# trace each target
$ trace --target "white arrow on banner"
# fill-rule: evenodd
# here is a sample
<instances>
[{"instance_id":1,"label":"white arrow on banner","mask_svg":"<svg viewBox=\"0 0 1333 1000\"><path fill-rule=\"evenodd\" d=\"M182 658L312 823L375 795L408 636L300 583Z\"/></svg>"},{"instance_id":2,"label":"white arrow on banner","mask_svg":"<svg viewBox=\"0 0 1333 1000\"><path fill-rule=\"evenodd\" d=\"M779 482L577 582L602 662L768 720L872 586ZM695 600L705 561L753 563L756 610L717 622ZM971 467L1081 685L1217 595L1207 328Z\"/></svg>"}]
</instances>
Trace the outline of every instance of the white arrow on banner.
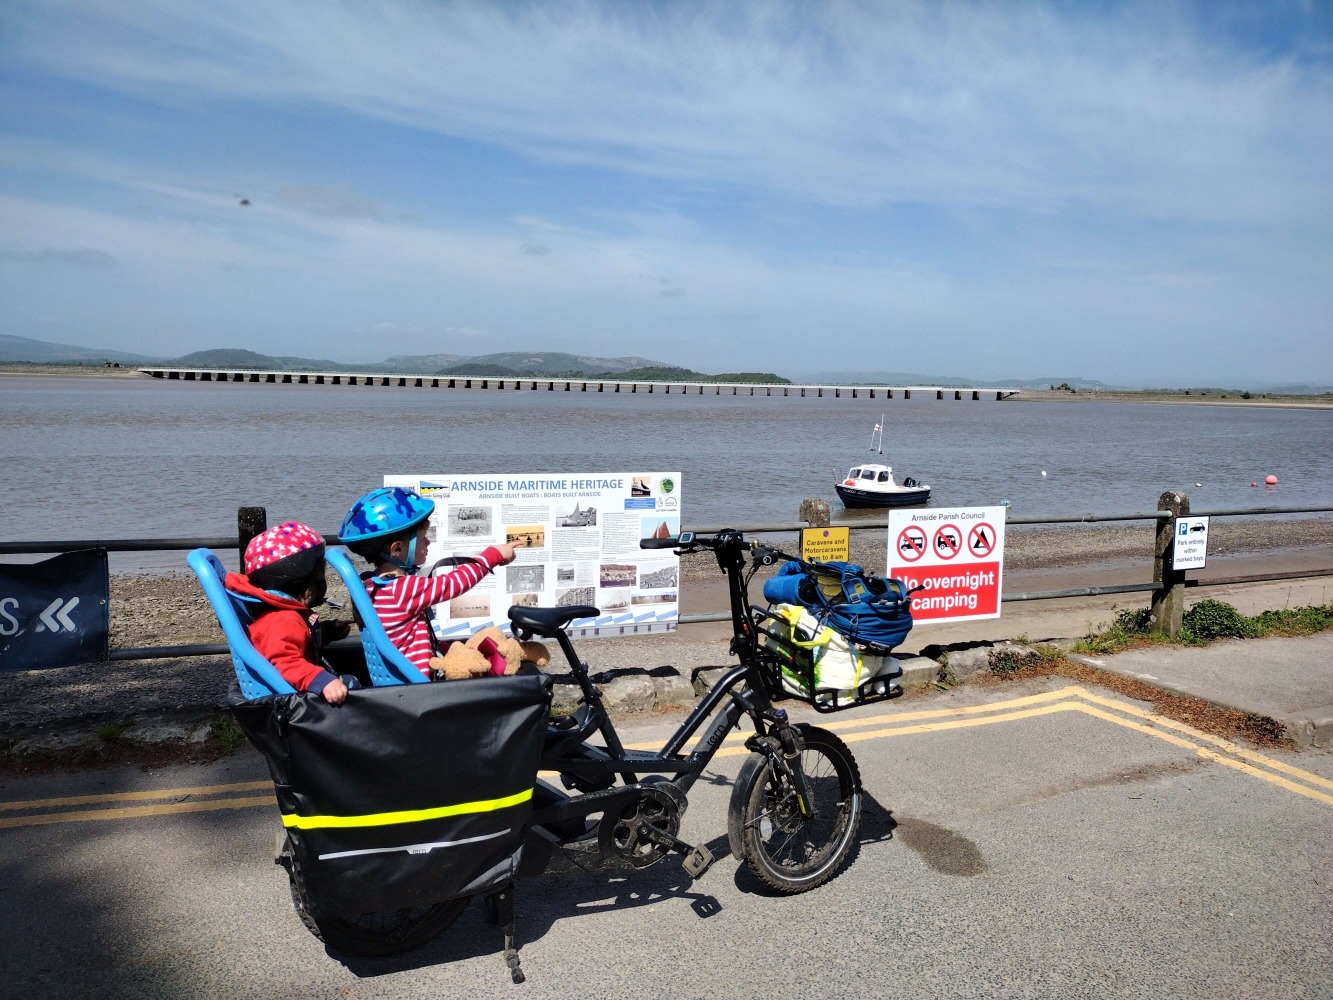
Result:
<instances>
[{"instance_id":1,"label":"white arrow on banner","mask_svg":"<svg viewBox=\"0 0 1333 1000\"><path fill-rule=\"evenodd\" d=\"M80 598L76 596L66 603L63 599L57 598L39 614L40 623L36 631L43 631L43 626L53 632L59 632L65 630L72 632L77 630L75 623L68 617L70 612L79 604Z\"/></svg>"}]
</instances>

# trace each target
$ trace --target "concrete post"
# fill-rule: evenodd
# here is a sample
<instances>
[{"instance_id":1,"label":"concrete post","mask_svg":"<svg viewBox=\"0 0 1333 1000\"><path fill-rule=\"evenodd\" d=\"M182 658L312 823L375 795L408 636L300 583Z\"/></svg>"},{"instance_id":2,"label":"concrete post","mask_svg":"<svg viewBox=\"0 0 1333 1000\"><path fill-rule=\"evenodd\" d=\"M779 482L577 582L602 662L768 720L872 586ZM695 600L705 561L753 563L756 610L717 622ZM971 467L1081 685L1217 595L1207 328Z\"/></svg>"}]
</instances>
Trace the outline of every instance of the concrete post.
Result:
<instances>
[{"instance_id":1,"label":"concrete post","mask_svg":"<svg viewBox=\"0 0 1333 1000\"><path fill-rule=\"evenodd\" d=\"M246 548L252 539L267 529L266 507L239 507L237 517L239 551L243 557Z\"/></svg>"},{"instance_id":2,"label":"concrete post","mask_svg":"<svg viewBox=\"0 0 1333 1000\"><path fill-rule=\"evenodd\" d=\"M1185 599L1185 573L1174 569L1171 564L1173 548L1175 524L1174 518L1189 515L1190 503L1187 493L1167 490L1159 498L1158 509L1170 511L1173 517L1157 521L1154 551L1154 583L1161 583L1164 588L1153 592L1151 603L1151 627L1153 632L1175 639L1181 630Z\"/></svg>"},{"instance_id":3,"label":"concrete post","mask_svg":"<svg viewBox=\"0 0 1333 1000\"><path fill-rule=\"evenodd\" d=\"M828 527L830 523L830 508L827 500L820 498L808 498L801 502L798 517L810 527Z\"/></svg>"}]
</instances>

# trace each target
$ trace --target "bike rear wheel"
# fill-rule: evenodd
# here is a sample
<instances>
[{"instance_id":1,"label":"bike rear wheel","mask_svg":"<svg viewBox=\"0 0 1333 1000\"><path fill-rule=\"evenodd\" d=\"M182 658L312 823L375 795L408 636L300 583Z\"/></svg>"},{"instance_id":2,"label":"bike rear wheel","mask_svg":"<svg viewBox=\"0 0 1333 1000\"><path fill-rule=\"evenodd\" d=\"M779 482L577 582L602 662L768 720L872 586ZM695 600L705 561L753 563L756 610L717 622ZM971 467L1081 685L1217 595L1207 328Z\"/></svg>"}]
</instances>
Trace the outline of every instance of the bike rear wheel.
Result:
<instances>
[{"instance_id":1,"label":"bike rear wheel","mask_svg":"<svg viewBox=\"0 0 1333 1000\"><path fill-rule=\"evenodd\" d=\"M802 893L825 883L837 874L854 847L863 809L859 771L850 750L839 738L825 729L799 724L804 744L801 763L810 795L810 814L802 817L793 781L767 757L755 755L742 767L733 796L733 821L736 825L741 854L751 870L767 886L785 894Z\"/></svg>"},{"instance_id":2,"label":"bike rear wheel","mask_svg":"<svg viewBox=\"0 0 1333 1000\"><path fill-rule=\"evenodd\" d=\"M470 897L461 898L404 909L346 917L318 914L310 904L299 877L289 868L289 887L293 908L308 931L332 950L361 957L383 957L405 952L421 946L440 934L459 918L471 901ZM293 856L291 845L287 842L283 849L288 860Z\"/></svg>"}]
</instances>

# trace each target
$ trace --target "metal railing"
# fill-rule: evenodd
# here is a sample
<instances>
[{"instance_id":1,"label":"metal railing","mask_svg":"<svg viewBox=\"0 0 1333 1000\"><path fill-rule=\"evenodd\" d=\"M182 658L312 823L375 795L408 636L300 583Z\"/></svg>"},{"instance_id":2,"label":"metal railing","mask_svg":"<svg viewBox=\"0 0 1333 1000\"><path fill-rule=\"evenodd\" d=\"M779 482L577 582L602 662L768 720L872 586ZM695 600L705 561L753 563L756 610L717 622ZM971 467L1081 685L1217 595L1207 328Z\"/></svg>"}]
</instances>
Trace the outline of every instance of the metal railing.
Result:
<instances>
[{"instance_id":1,"label":"metal railing","mask_svg":"<svg viewBox=\"0 0 1333 1000\"><path fill-rule=\"evenodd\" d=\"M237 536L133 539L96 539L0 543L0 555L54 554L98 548L107 552L188 551L201 547L219 550L243 550L253 536L265 529L263 508L246 507L239 510ZM1062 599L1132 593L1152 593L1155 599L1169 590L1333 576L1333 567L1312 570L1279 572L1185 580L1182 572L1173 580L1160 551L1156 555L1155 580L1146 582L1070 588L1032 592L1006 592L1001 595L1001 603ZM1105 522L1152 521L1162 525L1178 516L1173 510L1163 509L1157 511L1068 515L1019 515L1006 518L1006 525L1061 525ZM227 654L230 648L224 643L119 648L109 650L109 661L124 661ZM1333 512L1333 505L1298 505L1189 511L1186 499L1186 511L1190 516L1241 517ZM727 528L750 534L791 534L813 525L807 522L785 523L739 523L695 526L696 533L711 533ZM729 611L682 614L677 621L683 625L731 620ZM885 523L832 522L818 526L845 527L852 531L887 531ZM360 645L354 638L330 644L337 647ZM336 535L324 535L327 544L338 544Z\"/></svg>"}]
</instances>

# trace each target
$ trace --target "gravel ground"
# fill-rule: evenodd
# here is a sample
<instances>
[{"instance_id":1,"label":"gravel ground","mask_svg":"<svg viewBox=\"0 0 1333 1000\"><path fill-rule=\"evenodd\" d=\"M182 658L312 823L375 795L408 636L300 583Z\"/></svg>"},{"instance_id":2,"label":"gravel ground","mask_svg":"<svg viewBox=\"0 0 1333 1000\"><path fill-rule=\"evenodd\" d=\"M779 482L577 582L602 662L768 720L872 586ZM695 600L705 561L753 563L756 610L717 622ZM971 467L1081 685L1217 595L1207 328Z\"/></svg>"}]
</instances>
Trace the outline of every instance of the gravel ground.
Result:
<instances>
[{"instance_id":1,"label":"gravel ground","mask_svg":"<svg viewBox=\"0 0 1333 1000\"><path fill-rule=\"evenodd\" d=\"M122 662L46 671L0 673L0 735L26 734L38 728L130 718L142 712L196 714L201 707L222 706L233 674L228 657L191 657L178 659ZM115 575L111 587L112 648L223 642L220 630L192 575L180 574ZM1011 527L1006 544L1006 570L1051 569L1130 559L1146 563L1153 537L1152 525L1126 526ZM671 664L687 678L693 668L728 663L726 640L686 630L674 634L597 640L580 648L598 670L655 669ZM1333 520L1217 522L1210 540L1210 555L1323 550L1333 558ZM699 555L683 559L682 577L700 586L708 580L719 603L710 610L725 610L725 591L712 556ZM853 534L853 559L871 567L883 565L884 533L866 531ZM330 598L345 601L346 593L335 574L330 574ZM350 610L329 610L325 616L350 617Z\"/></svg>"}]
</instances>

